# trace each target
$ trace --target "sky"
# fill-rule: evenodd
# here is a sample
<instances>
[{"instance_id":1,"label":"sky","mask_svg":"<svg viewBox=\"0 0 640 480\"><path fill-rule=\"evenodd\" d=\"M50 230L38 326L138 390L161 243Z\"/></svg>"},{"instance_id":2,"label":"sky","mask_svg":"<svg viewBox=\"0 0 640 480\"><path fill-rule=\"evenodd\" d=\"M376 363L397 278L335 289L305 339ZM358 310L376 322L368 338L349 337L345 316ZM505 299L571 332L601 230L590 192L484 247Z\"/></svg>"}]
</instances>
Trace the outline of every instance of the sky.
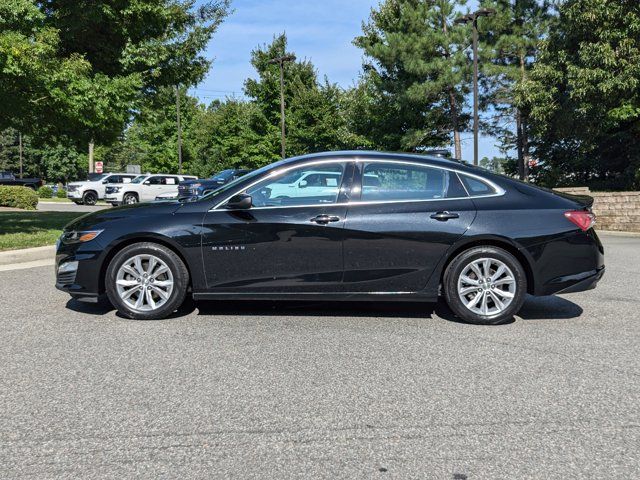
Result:
<instances>
[{"instance_id":1,"label":"sky","mask_svg":"<svg viewBox=\"0 0 640 480\"><path fill-rule=\"evenodd\" d=\"M330 81L346 88L354 84L358 77L362 63L362 52L352 44L352 40L361 33L362 21L368 18L371 8L378 5L379 0L235 0L231 6L234 10L217 31L207 49L206 56L214 61L212 67L206 79L190 91L206 103L216 99L223 99L227 96L242 96L244 79L256 76L250 62L250 52L258 46L270 43L275 35L286 32L289 43L289 50L295 52L298 58L307 58L315 65L321 79L326 75ZM480 142L480 157L498 155L495 140L489 137L481 137ZM463 158L471 160L473 156L473 134L464 132L463 137ZM469 2L469 8L475 8L477 2L473 0Z\"/></svg>"}]
</instances>

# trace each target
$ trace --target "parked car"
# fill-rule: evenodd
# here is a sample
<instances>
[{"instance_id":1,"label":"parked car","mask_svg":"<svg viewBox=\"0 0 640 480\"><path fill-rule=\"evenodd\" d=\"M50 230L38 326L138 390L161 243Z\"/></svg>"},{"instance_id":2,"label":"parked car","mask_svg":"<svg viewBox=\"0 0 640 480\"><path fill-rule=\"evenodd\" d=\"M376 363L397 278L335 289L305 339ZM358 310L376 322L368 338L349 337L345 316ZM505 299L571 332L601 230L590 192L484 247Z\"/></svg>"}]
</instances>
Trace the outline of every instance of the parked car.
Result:
<instances>
[{"instance_id":1,"label":"parked car","mask_svg":"<svg viewBox=\"0 0 640 480\"><path fill-rule=\"evenodd\" d=\"M604 250L593 227L592 199L553 192L454 161L436 157L356 151L318 154L288 159L254 171L196 201L157 203L94 213L77 219L66 227L57 247L57 287L82 300L94 300L105 293L115 308L125 316L136 319L161 319L178 309L188 292L195 299L283 299L335 301L340 300L436 301L440 292L457 317L476 324L496 324L506 322L521 309L526 294L544 295L593 289L604 273ZM300 179L319 173L337 180L317 189L292 188L293 195L281 195L279 190L291 177Z\"/></svg>"},{"instance_id":2,"label":"parked car","mask_svg":"<svg viewBox=\"0 0 640 480\"><path fill-rule=\"evenodd\" d=\"M97 201L104 198L107 185L118 184L130 182L137 176L136 174L120 173L104 173L102 174L89 174L88 179L85 181L68 183L67 188L67 197L77 204L96 205Z\"/></svg>"},{"instance_id":3,"label":"parked car","mask_svg":"<svg viewBox=\"0 0 640 480\"><path fill-rule=\"evenodd\" d=\"M207 179L202 179L188 180L180 182L178 196L180 199L184 199L196 197L201 197L208 194L212 191L250 172L252 170L244 169L228 169L220 172Z\"/></svg>"},{"instance_id":4,"label":"parked car","mask_svg":"<svg viewBox=\"0 0 640 480\"><path fill-rule=\"evenodd\" d=\"M0 185L7 186L24 186L36 190L43 185L44 182L39 178L18 178L11 172L4 171L0 173Z\"/></svg>"},{"instance_id":5,"label":"parked car","mask_svg":"<svg viewBox=\"0 0 640 480\"><path fill-rule=\"evenodd\" d=\"M178 184L184 180L198 178L194 176L160 174L145 174L137 177L129 183L111 185L106 188L105 200L114 206L134 204L140 202L146 202L153 201L159 196L172 195L177 197L178 191Z\"/></svg>"}]
</instances>

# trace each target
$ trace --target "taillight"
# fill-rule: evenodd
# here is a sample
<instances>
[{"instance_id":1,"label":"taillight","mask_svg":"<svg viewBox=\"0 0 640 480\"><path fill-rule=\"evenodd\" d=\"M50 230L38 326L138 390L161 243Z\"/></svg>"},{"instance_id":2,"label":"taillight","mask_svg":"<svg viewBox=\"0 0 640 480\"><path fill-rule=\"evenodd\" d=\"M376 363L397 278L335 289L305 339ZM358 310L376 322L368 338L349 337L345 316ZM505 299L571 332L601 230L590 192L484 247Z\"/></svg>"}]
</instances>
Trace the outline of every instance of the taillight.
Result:
<instances>
[{"instance_id":1,"label":"taillight","mask_svg":"<svg viewBox=\"0 0 640 480\"><path fill-rule=\"evenodd\" d=\"M565 217L581 229L581 230L586 231L593 227L596 222L596 216L592 212L581 210L575 210L571 211L564 212Z\"/></svg>"}]
</instances>

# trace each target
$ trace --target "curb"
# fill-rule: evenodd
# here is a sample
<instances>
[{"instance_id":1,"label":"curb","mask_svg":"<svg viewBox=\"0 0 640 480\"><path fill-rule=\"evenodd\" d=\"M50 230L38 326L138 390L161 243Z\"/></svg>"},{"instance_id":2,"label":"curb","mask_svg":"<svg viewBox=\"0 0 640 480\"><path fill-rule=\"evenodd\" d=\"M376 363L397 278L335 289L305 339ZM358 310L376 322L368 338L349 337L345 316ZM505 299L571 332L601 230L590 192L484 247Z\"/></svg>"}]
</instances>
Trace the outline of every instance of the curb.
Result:
<instances>
[{"instance_id":1,"label":"curb","mask_svg":"<svg viewBox=\"0 0 640 480\"><path fill-rule=\"evenodd\" d=\"M53 261L55 257L55 246L53 245L48 246L0 252L0 266L47 260Z\"/></svg>"},{"instance_id":2,"label":"curb","mask_svg":"<svg viewBox=\"0 0 640 480\"><path fill-rule=\"evenodd\" d=\"M614 231L616 230L600 230L596 229L596 233L598 234L625 237L640 237L640 232Z\"/></svg>"}]
</instances>

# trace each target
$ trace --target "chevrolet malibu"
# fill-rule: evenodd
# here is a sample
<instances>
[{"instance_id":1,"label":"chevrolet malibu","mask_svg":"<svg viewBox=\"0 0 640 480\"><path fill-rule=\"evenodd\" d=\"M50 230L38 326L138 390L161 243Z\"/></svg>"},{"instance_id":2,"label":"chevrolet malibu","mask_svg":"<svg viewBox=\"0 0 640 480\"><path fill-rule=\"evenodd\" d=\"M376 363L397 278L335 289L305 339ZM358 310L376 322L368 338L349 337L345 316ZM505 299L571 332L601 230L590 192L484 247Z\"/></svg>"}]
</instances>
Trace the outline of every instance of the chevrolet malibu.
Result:
<instances>
[{"instance_id":1,"label":"chevrolet malibu","mask_svg":"<svg viewBox=\"0 0 640 480\"><path fill-rule=\"evenodd\" d=\"M353 300L408 301L436 302L441 295L460 320L480 324L506 323L519 311L527 294L539 296L593 289L604 273L604 251L593 227L592 199L556 193L457 162L437 157L357 151L316 154L283 160L250 173L191 203L170 202L134 205L91 213L67 225L58 243L56 259L56 286L78 300L95 301L104 294L120 313L132 319L161 319L178 309L188 294L196 300L242 299ZM314 184L299 182L298 188L282 189L282 185L314 174Z\"/></svg>"}]
</instances>

